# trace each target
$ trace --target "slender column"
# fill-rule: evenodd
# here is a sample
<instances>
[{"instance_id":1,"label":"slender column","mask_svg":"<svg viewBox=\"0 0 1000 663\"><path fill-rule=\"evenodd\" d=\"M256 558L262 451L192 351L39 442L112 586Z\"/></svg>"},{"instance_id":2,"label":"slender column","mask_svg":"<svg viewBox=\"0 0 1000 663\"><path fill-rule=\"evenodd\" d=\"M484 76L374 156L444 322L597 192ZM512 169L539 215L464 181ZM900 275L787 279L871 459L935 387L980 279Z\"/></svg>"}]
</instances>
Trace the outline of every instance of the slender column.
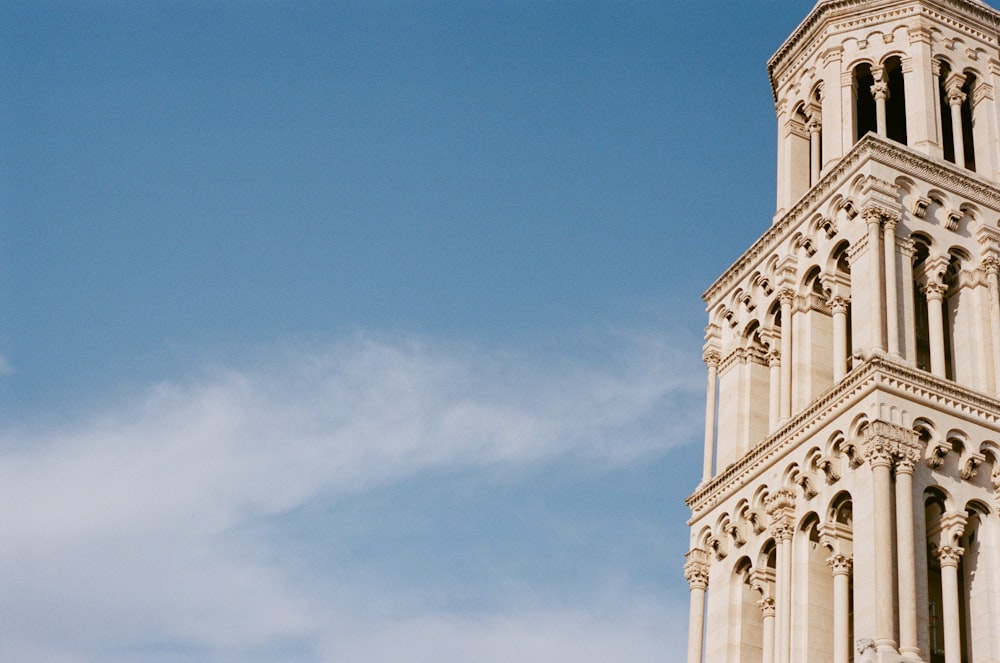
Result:
<instances>
[{"instance_id":1,"label":"slender column","mask_svg":"<svg viewBox=\"0 0 1000 663\"><path fill-rule=\"evenodd\" d=\"M894 356L900 356L899 339L898 282L896 264L896 236L895 232L897 220L891 217L885 217L883 224L883 232L885 275L885 302L887 333L887 351Z\"/></svg>"},{"instance_id":2,"label":"slender column","mask_svg":"<svg viewBox=\"0 0 1000 663\"><path fill-rule=\"evenodd\" d=\"M876 117L877 125L876 130L879 136L883 137L887 137L886 101L889 96L888 84L883 81L877 81L871 88L871 92L874 98L876 105Z\"/></svg>"},{"instance_id":3,"label":"slender column","mask_svg":"<svg viewBox=\"0 0 1000 663\"><path fill-rule=\"evenodd\" d=\"M952 74L947 80L947 100L950 107L952 119L952 137L954 146L955 162L959 167L965 167L964 140L961 113L961 106L967 96L961 91L961 87L964 83L965 77L959 74Z\"/></svg>"},{"instance_id":4,"label":"slender column","mask_svg":"<svg viewBox=\"0 0 1000 663\"><path fill-rule=\"evenodd\" d=\"M1000 259L995 256L989 256L983 262L987 277L989 294L990 324L994 365L994 393L1000 395L1000 279L998 275L1000 271Z\"/></svg>"},{"instance_id":5,"label":"slender column","mask_svg":"<svg viewBox=\"0 0 1000 663\"><path fill-rule=\"evenodd\" d=\"M781 377L780 420L787 420L791 415L792 385L792 305L794 294L791 289L782 289L779 294L781 306L781 332L780 347L781 363L780 367Z\"/></svg>"},{"instance_id":6,"label":"slender column","mask_svg":"<svg viewBox=\"0 0 1000 663\"><path fill-rule=\"evenodd\" d=\"M687 554L688 561L684 566L685 577L688 581L690 592L690 603L688 645L687 663L701 663L703 654L702 649L704 634L704 616L706 592L708 585L709 567L706 561L708 557L707 551L695 548Z\"/></svg>"},{"instance_id":7,"label":"slender column","mask_svg":"<svg viewBox=\"0 0 1000 663\"><path fill-rule=\"evenodd\" d=\"M865 210L864 217L868 232L868 251L871 258L871 269L870 284L873 308L871 312L873 317L872 348L884 349L883 340L885 336L882 277L883 267L879 247L880 236L879 232L882 218L882 212L876 209Z\"/></svg>"},{"instance_id":8,"label":"slender column","mask_svg":"<svg viewBox=\"0 0 1000 663\"><path fill-rule=\"evenodd\" d=\"M944 141L948 140L952 137L943 136L943 128L942 121L939 115L941 104L941 60L934 59L931 63L932 84L933 96L933 112L935 116L935 138L940 143L943 151ZM940 152L935 156L941 156Z\"/></svg>"},{"instance_id":9,"label":"slender column","mask_svg":"<svg viewBox=\"0 0 1000 663\"><path fill-rule=\"evenodd\" d=\"M849 663L851 646L849 639L849 581L852 565L852 558L840 554L836 554L827 559L827 563L831 566L833 573L833 663Z\"/></svg>"},{"instance_id":10,"label":"slender column","mask_svg":"<svg viewBox=\"0 0 1000 663\"><path fill-rule=\"evenodd\" d=\"M963 548L947 545L939 547L936 553L940 562L942 590L942 603L945 649L945 663L961 663L961 640L959 612L958 564L961 556L964 552Z\"/></svg>"},{"instance_id":11,"label":"slender column","mask_svg":"<svg viewBox=\"0 0 1000 663\"><path fill-rule=\"evenodd\" d=\"M791 621L791 598L792 594L791 581L792 572L791 547L793 531L791 525L782 525L776 529L775 533L778 541L777 556L777 581L776 586L777 600L777 637L775 663L790 663Z\"/></svg>"},{"instance_id":12,"label":"slender column","mask_svg":"<svg viewBox=\"0 0 1000 663\"><path fill-rule=\"evenodd\" d=\"M810 119L807 123L806 127L809 133L810 139L810 185L815 185L818 181L820 177L821 165L821 123L815 119Z\"/></svg>"},{"instance_id":13,"label":"slender column","mask_svg":"<svg viewBox=\"0 0 1000 663\"><path fill-rule=\"evenodd\" d=\"M768 354L769 378L769 433L777 429L780 418L781 376L781 368L780 353L773 351Z\"/></svg>"},{"instance_id":14,"label":"slender column","mask_svg":"<svg viewBox=\"0 0 1000 663\"><path fill-rule=\"evenodd\" d=\"M703 357L708 369L704 439L704 456L702 482L707 482L712 476L715 440L715 416L717 381L717 372L719 361L719 353L714 350L707 350Z\"/></svg>"},{"instance_id":15,"label":"slender column","mask_svg":"<svg viewBox=\"0 0 1000 663\"><path fill-rule=\"evenodd\" d=\"M904 659L920 661L920 652L917 639L917 608L913 493L913 475L915 464L920 458L919 447L907 449L906 453L897 458L895 494L896 498L897 548L898 585L899 599L899 629L900 653Z\"/></svg>"},{"instance_id":16,"label":"slender column","mask_svg":"<svg viewBox=\"0 0 1000 663\"><path fill-rule=\"evenodd\" d=\"M942 378L946 377L943 306L943 298L946 288L943 284L930 280L924 287L927 298L928 314L928 330L931 359L931 372Z\"/></svg>"},{"instance_id":17,"label":"slender column","mask_svg":"<svg viewBox=\"0 0 1000 663\"><path fill-rule=\"evenodd\" d=\"M876 430L868 449L868 457L873 473L873 493L875 561L876 645L880 657L896 651L896 645L893 636L894 631L893 566L894 557L892 548L891 479L892 458L888 450L886 442ZM871 422L870 429L877 426L882 422Z\"/></svg>"},{"instance_id":18,"label":"slender column","mask_svg":"<svg viewBox=\"0 0 1000 663\"><path fill-rule=\"evenodd\" d=\"M843 297L835 296L828 302L831 307L833 315L833 378L835 383L840 381L846 375L848 354L847 343L847 302Z\"/></svg>"},{"instance_id":19,"label":"slender column","mask_svg":"<svg viewBox=\"0 0 1000 663\"><path fill-rule=\"evenodd\" d=\"M774 657L775 635L775 616L776 612L774 599L770 597L765 597L758 602L758 606L761 608L763 619L762 650L762 663L775 663Z\"/></svg>"},{"instance_id":20,"label":"slender column","mask_svg":"<svg viewBox=\"0 0 1000 663\"><path fill-rule=\"evenodd\" d=\"M793 517L795 512L796 496L792 490L782 488L774 492L769 499L767 506L767 512L771 520L771 530L776 542L776 574L775 590L776 612L776 637L774 663L790 663L792 575L792 557Z\"/></svg>"},{"instance_id":21,"label":"slender column","mask_svg":"<svg viewBox=\"0 0 1000 663\"><path fill-rule=\"evenodd\" d=\"M912 260L915 250L915 243L909 237L898 241L901 259L902 273L901 279L902 283L904 319L910 321L902 325L905 339L905 357L912 366L916 363L916 325L912 322L914 318L915 294L913 277Z\"/></svg>"}]
</instances>

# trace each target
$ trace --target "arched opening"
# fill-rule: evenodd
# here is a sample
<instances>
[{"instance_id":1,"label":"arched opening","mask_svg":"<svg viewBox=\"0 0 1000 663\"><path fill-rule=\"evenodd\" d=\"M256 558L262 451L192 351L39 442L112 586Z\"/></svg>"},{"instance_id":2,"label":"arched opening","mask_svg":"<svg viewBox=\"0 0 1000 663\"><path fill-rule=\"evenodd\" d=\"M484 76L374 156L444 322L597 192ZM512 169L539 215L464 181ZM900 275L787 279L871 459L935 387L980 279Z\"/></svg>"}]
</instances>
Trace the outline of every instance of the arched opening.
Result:
<instances>
[{"instance_id":1,"label":"arched opening","mask_svg":"<svg viewBox=\"0 0 1000 663\"><path fill-rule=\"evenodd\" d=\"M960 74L952 71L948 63L942 61L940 66L939 85L941 129L943 156L947 160L957 164L956 151L961 149L965 167L974 171L976 167L973 131L972 96L977 80L975 74L971 72ZM955 122L952 106L959 99L959 118L961 122L961 145L956 145Z\"/></svg>"},{"instance_id":2,"label":"arched opening","mask_svg":"<svg viewBox=\"0 0 1000 663\"><path fill-rule=\"evenodd\" d=\"M867 132L877 132L877 119L875 102L871 89L875 82L871 70L871 66L865 62L854 68L854 82L853 86L855 97L855 140L860 140Z\"/></svg>"},{"instance_id":3,"label":"arched opening","mask_svg":"<svg viewBox=\"0 0 1000 663\"><path fill-rule=\"evenodd\" d=\"M905 90L901 61L897 55L886 60L884 67L889 92L889 96L886 102L886 136L890 139L907 145L906 109Z\"/></svg>"},{"instance_id":4,"label":"arched opening","mask_svg":"<svg viewBox=\"0 0 1000 663\"><path fill-rule=\"evenodd\" d=\"M966 80L962 87L962 91L965 96L965 98L961 105L961 115L963 134L963 145L965 160L965 165L969 170L976 171L976 159L974 141L973 113L972 112L973 94L976 84L976 77L974 73L966 72Z\"/></svg>"},{"instance_id":5,"label":"arched opening","mask_svg":"<svg viewBox=\"0 0 1000 663\"><path fill-rule=\"evenodd\" d=\"M819 516L810 513L803 521L801 528L803 536L796 537L799 549L796 551L807 563L802 571L805 575L805 609L803 613L792 618L792 630L800 630L804 639L801 645L802 660L815 661L824 660L833 649L833 627L834 607L830 599L834 593L832 568L828 562L828 550L821 545ZM802 621L796 629L796 623L801 617Z\"/></svg>"},{"instance_id":6,"label":"arched opening","mask_svg":"<svg viewBox=\"0 0 1000 663\"><path fill-rule=\"evenodd\" d=\"M931 371L931 360L927 296L919 282L915 277L912 290L913 294L914 320L916 343L916 364L918 368L927 371ZM914 275L920 274L929 256L930 246L930 240L921 235L913 234L912 239L914 243L914 252L912 262Z\"/></svg>"},{"instance_id":7,"label":"arched opening","mask_svg":"<svg viewBox=\"0 0 1000 663\"><path fill-rule=\"evenodd\" d=\"M753 587L753 570L751 560L745 557L738 561L734 569L734 584L731 610L736 611L732 623L740 630L735 641L739 643L739 661L750 663L763 663L763 620L761 608L758 604L758 594Z\"/></svg>"},{"instance_id":8,"label":"arched opening","mask_svg":"<svg viewBox=\"0 0 1000 663\"><path fill-rule=\"evenodd\" d=\"M932 488L924 492L924 509L928 535L927 548L927 563L928 629L929 663L945 663L945 639L941 568L936 552L940 542L937 537L942 517L945 513L945 500L943 494Z\"/></svg>"}]
</instances>

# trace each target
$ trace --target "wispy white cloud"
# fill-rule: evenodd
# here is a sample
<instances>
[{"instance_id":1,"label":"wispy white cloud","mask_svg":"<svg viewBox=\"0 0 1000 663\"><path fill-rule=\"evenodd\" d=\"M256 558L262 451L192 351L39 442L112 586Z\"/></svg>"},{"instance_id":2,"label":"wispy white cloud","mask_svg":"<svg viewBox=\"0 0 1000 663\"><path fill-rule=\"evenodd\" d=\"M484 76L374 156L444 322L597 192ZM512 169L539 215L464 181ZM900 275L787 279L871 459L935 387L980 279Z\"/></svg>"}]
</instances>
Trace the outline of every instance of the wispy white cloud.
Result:
<instances>
[{"instance_id":1,"label":"wispy white cloud","mask_svg":"<svg viewBox=\"0 0 1000 663\"><path fill-rule=\"evenodd\" d=\"M170 653L180 642L210 660L247 659L292 641L313 643L300 652L300 660L425 660L411 654L424 646L438 652L447 639L451 660L506 660L503 642L519 642L526 654L517 660L609 660L582 655L630 638L638 648L660 641L638 638L642 620L610 621L598 627L587 612L489 618L486 622L452 616L418 614L342 627L359 598L323 601L293 588L286 569L253 547L237 549L226 536L257 518L284 513L324 496L370 491L435 468L522 467L558 458L617 467L690 439L699 418L685 408L702 380L666 338L632 336L595 348L593 361L570 361L566 355L545 355L359 336L320 350L285 351L257 362L253 369L215 369L194 380L156 384L129 403L111 405L91 418L56 430L5 432L0 440L0 532L0 560L5 588L0 603L0 620L9 628L0 649L4 659L129 660L137 657L128 647L163 645L162 660L183 659ZM368 627L387 634L359 639ZM431 648L426 634L437 633Z\"/></svg>"}]
</instances>

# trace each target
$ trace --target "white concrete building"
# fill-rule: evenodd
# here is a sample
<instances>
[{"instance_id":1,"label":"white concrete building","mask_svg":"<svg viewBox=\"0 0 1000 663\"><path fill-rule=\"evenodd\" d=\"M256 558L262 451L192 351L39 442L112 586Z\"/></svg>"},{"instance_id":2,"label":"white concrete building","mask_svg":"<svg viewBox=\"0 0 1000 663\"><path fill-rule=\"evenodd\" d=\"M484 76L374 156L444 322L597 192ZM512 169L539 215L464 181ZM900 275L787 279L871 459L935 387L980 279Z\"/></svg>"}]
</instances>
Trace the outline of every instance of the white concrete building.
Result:
<instances>
[{"instance_id":1,"label":"white concrete building","mask_svg":"<svg viewBox=\"0 0 1000 663\"><path fill-rule=\"evenodd\" d=\"M708 371L703 480L689 498L691 537L685 570L692 592L687 663L822 663L920 661L926 663L1000 663L1000 107L1000 13L975 0L820 0L768 63L778 122L777 212L770 227L704 294L709 315L704 356Z\"/></svg>"}]
</instances>

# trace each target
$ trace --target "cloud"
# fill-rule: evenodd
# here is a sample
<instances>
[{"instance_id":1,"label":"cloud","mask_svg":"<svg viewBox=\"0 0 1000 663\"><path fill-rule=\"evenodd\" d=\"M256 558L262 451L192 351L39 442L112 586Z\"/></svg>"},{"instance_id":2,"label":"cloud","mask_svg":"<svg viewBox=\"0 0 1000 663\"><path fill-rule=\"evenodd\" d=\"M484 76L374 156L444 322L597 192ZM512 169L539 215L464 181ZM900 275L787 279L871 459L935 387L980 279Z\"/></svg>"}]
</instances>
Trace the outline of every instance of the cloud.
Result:
<instances>
[{"instance_id":1,"label":"cloud","mask_svg":"<svg viewBox=\"0 0 1000 663\"><path fill-rule=\"evenodd\" d=\"M250 368L214 368L191 380L154 384L130 402L111 404L88 419L53 430L8 431L0 435L0 562L4 583L0 619L8 628L0 654L6 660L253 660L408 660L406 643L424 647L427 632L448 640L457 660L512 660L462 654L473 650L504 651L496 637L505 633L540 661L557 648L636 638L634 621L597 627L586 613L550 612L543 618L493 616L487 623L447 615L399 614L382 623L375 613L346 632L337 628L364 603L378 606L379 600L360 594L322 599L289 582L290 570L244 532L257 521L342 495L376 492L399 481L437 469L523 468L560 460L609 468L624 466L692 438L699 420L688 407L703 380L666 337L627 335L596 343L581 361L574 352L534 353L358 335L321 349L286 349L256 360ZM373 626L392 635L365 643L352 636ZM345 658L342 645L350 640L369 653ZM328 571L346 586L349 569Z\"/></svg>"}]
</instances>

